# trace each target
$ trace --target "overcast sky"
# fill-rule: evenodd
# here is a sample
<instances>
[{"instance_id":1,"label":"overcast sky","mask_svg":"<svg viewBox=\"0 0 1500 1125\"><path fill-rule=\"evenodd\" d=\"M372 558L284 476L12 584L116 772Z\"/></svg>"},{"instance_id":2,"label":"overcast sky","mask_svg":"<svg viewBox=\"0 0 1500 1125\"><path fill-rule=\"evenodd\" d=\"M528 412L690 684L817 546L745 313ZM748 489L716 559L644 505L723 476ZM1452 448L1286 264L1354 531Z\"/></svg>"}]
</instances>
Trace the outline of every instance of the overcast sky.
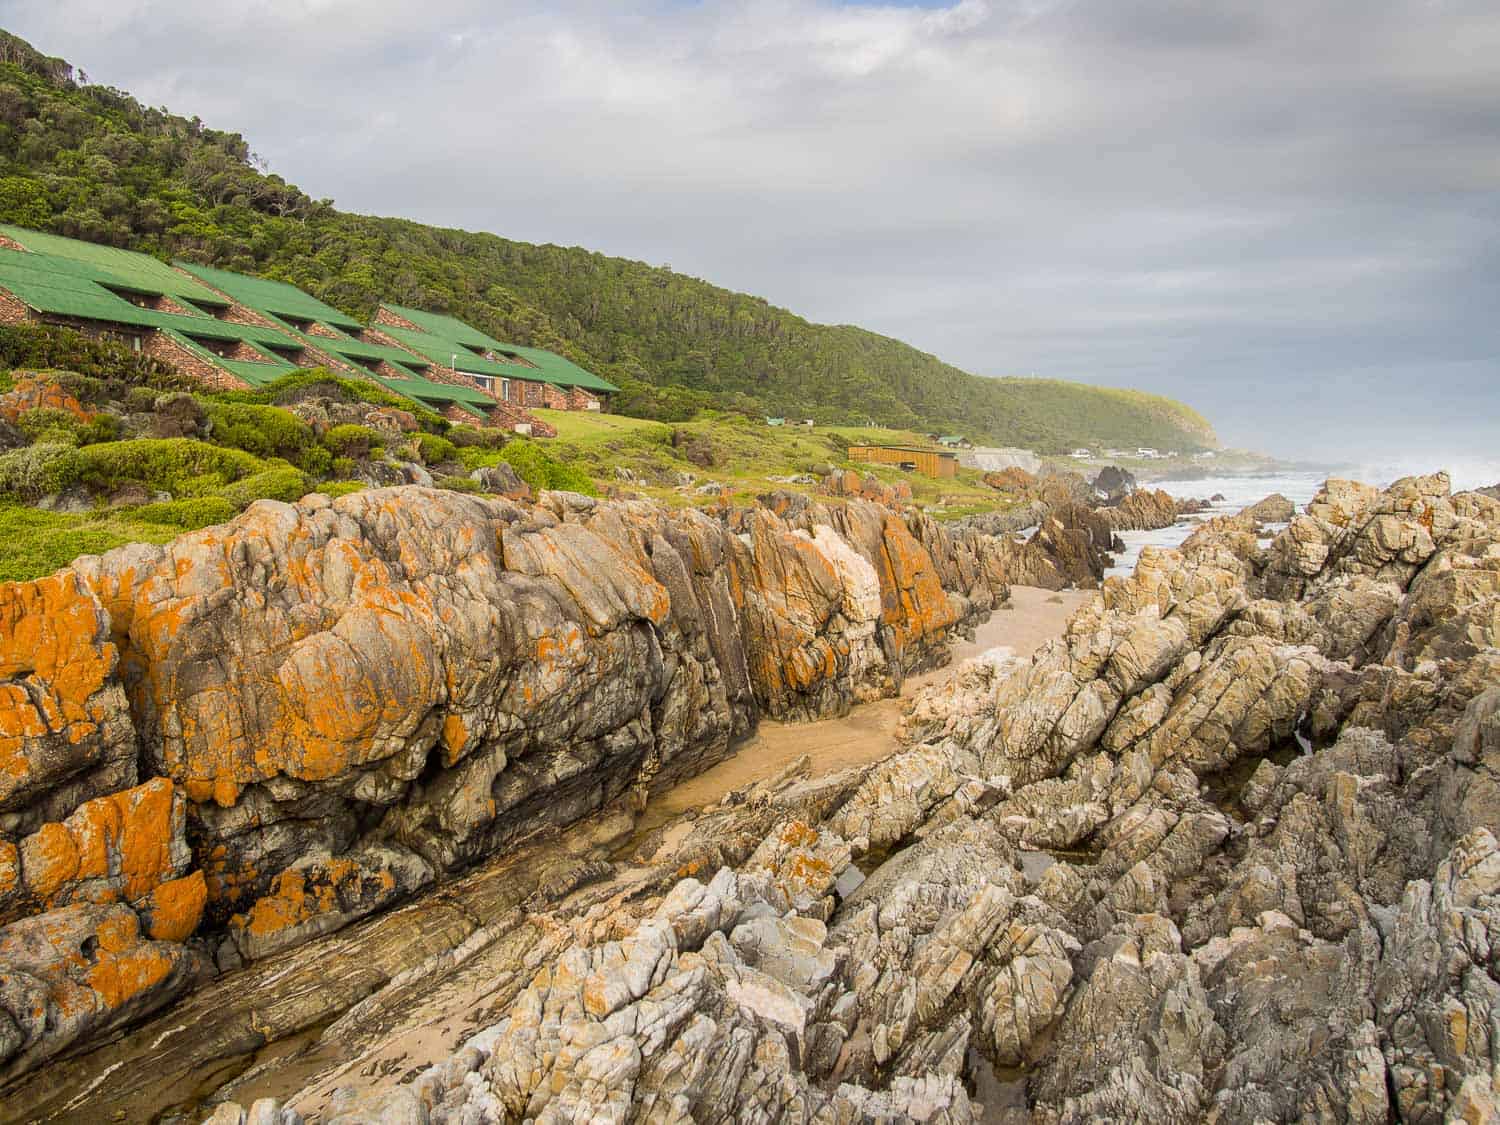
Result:
<instances>
[{"instance_id":1,"label":"overcast sky","mask_svg":"<svg viewBox=\"0 0 1500 1125\"><path fill-rule=\"evenodd\" d=\"M853 323L901 338L977 373L1042 375L1158 390L1197 405L1231 444L1305 455L1500 455L1500 9L1494 0L968 0L955 4L844 4L798 0L649 4L407 0L0 0L0 24L138 98L243 134L277 173L344 208L596 249L660 264L760 295L817 321Z\"/></svg>"}]
</instances>

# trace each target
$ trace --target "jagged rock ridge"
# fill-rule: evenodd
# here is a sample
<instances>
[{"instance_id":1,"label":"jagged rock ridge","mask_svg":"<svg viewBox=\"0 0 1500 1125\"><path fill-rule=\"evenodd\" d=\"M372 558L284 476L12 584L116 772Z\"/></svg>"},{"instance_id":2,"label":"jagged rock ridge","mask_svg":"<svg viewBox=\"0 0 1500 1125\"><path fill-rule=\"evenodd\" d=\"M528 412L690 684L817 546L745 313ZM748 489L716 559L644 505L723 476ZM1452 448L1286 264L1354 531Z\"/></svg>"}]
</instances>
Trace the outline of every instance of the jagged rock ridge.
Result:
<instances>
[{"instance_id":1,"label":"jagged rock ridge","mask_svg":"<svg viewBox=\"0 0 1500 1125\"><path fill-rule=\"evenodd\" d=\"M1265 549L1254 516L1209 520L1180 551L1147 550L1131 579L1112 579L1059 638L1025 661L978 662L920 700L910 717L911 748L869 769L788 785L698 817L681 839L663 835L647 868L551 906L543 941L511 984L496 985L501 1017L447 1061L400 1085L371 1079L332 1097L324 1121L620 1120L977 1121L986 1107L1003 1121L1484 1121L1496 1116L1494 1029L1500 1021L1500 788L1500 504L1431 476L1377 490L1335 481Z\"/></svg>"},{"instance_id":2,"label":"jagged rock ridge","mask_svg":"<svg viewBox=\"0 0 1500 1125\"><path fill-rule=\"evenodd\" d=\"M0 585L0 1082L163 1005L215 971L271 955L386 907L517 841L696 772L726 755L762 715L807 719L897 690L906 673L945 658L948 643L1003 598L1022 547L861 500L825 505L799 501L714 515L551 492L533 505L413 487L256 505L231 524L186 535L165 547L129 546L34 582Z\"/></svg>"}]
</instances>

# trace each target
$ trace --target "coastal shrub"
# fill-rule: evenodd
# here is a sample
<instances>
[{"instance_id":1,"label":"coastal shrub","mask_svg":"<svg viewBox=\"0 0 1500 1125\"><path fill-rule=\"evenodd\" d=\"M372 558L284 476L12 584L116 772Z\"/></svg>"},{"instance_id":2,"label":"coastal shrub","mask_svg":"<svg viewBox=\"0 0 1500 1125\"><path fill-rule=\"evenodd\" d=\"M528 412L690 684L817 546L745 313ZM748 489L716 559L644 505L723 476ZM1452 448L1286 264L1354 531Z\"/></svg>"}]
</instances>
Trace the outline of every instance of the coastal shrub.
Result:
<instances>
[{"instance_id":1,"label":"coastal shrub","mask_svg":"<svg viewBox=\"0 0 1500 1125\"><path fill-rule=\"evenodd\" d=\"M353 477L357 470L357 466L353 458L340 456L332 459L328 473L336 480L346 480Z\"/></svg>"},{"instance_id":2,"label":"coastal shrub","mask_svg":"<svg viewBox=\"0 0 1500 1125\"><path fill-rule=\"evenodd\" d=\"M314 491L335 498L364 490L367 486L364 482L351 480L340 480L327 482L318 486Z\"/></svg>"},{"instance_id":3,"label":"coastal shrub","mask_svg":"<svg viewBox=\"0 0 1500 1125\"><path fill-rule=\"evenodd\" d=\"M238 508L242 508L259 499L268 499L290 502L297 500L308 492L307 479L301 471L291 466L267 469L225 486L221 491L222 497Z\"/></svg>"},{"instance_id":4,"label":"coastal shrub","mask_svg":"<svg viewBox=\"0 0 1500 1125\"><path fill-rule=\"evenodd\" d=\"M322 437L323 445L336 456L363 459L370 456L372 449L380 445L382 439L379 432L368 426L350 423L332 427Z\"/></svg>"},{"instance_id":5,"label":"coastal shrub","mask_svg":"<svg viewBox=\"0 0 1500 1125\"><path fill-rule=\"evenodd\" d=\"M492 467L505 459L502 455L499 448L490 448L474 445L476 446L460 446L457 451L457 459L470 471L481 468Z\"/></svg>"},{"instance_id":6,"label":"coastal shrub","mask_svg":"<svg viewBox=\"0 0 1500 1125\"><path fill-rule=\"evenodd\" d=\"M17 427L35 442L87 445L116 440L121 430L120 420L112 414L100 414L85 422L67 411L43 408L24 412L18 420Z\"/></svg>"},{"instance_id":7,"label":"coastal shrub","mask_svg":"<svg viewBox=\"0 0 1500 1125\"><path fill-rule=\"evenodd\" d=\"M0 494L31 501L63 490L78 482L82 474L80 451L67 442L41 442L0 455Z\"/></svg>"},{"instance_id":8,"label":"coastal shrub","mask_svg":"<svg viewBox=\"0 0 1500 1125\"><path fill-rule=\"evenodd\" d=\"M325 368L313 368L290 372L257 389L217 393L214 397L222 402L267 405L286 405L312 397L325 397L348 403L364 402L371 405L392 407L412 414L424 430L442 434L452 426L442 415L413 400L397 394L369 380L341 376Z\"/></svg>"},{"instance_id":9,"label":"coastal shrub","mask_svg":"<svg viewBox=\"0 0 1500 1125\"><path fill-rule=\"evenodd\" d=\"M39 408L21 412L15 423L17 428L33 442L40 440L46 435L50 441L77 444L76 438L80 423L76 416L66 410Z\"/></svg>"},{"instance_id":10,"label":"coastal shrub","mask_svg":"<svg viewBox=\"0 0 1500 1125\"><path fill-rule=\"evenodd\" d=\"M114 340L92 340L71 329L37 325L0 326L0 367L44 372L94 380L109 394L123 395L127 386L146 384L166 389L191 385L192 379L174 372L163 363ZM101 401L83 384L75 384L69 390L84 401ZM86 388L82 395L74 387Z\"/></svg>"},{"instance_id":11,"label":"coastal shrub","mask_svg":"<svg viewBox=\"0 0 1500 1125\"><path fill-rule=\"evenodd\" d=\"M77 427L76 436L79 445L89 445L117 440L122 430L121 420L113 414L101 413L89 421Z\"/></svg>"},{"instance_id":12,"label":"coastal shrub","mask_svg":"<svg viewBox=\"0 0 1500 1125\"><path fill-rule=\"evenodd\" d=\"M206 496L171 501L141 506L130 513L131 519L155 525L175 527L185 530L193 530L225 522L233 517L239 508L224 496Z\"/></svg>"},{"instance_id":13,"label":"coastal shrub","mask_svg":"<svg viewBox=\"0 0 1500 1125\"><path fill-rule=\"evenodd\" d=\"M261 458L280 457L310 472L325 473L331 461L330 452L319 444L310 426L290 412L278 407L236 403L209 402L206 411L212 424L211 439L215 444L243 450Z\"/></svg>"},{"instance_id":14,"label":"coastal shrub","mask_svg":"<svg viewBox=\"0 0 1500 1125\"><path fill-rule=\"evenodd\" d=\"M581 470L557 461L535 443L524 439L519 439L507 443L498 453L498 459L512 465L516 472L534 491L549 490L571 491L589 495L597 495L593 481Z\"/></svg>"},{"instance_id":15,"label":"coastal shrub","mask_svg":"<svg viewBox=\"0 0 1500 1125\"><path fill-rule=\"evenodd\" d=\"M123 401L126 410L131 413L148 413L153 411L156 400L161 394L159 390L150 386L132 386L127 392Z\"/></svg>"},{"instance_id":16,"label":"coastal shrub","mask_svg":"<svg viewBox=\"0 0 1500 1125\"><path fill-rule=\"evenodd\" d=\"M90 486L103 489L113 489L126 482L134 482L150 488L167 490L176 495L183 494L183 483L207 477L217 478L217 485L223 485L264 469L264 462L248 453L186 438L149 439L143 438L88 446L77 451L79 462L79 479Z\"/></svg>"},{"instance_id":17,"label":"coastal shrub","mask_svg":"<svg viewBox=\"0 0 1500 1125\"><path fill-rule=\"evenodd\" d=\"M25 581L51 573L83 554L97 554L131 542L163 543L173 538L183 530L176 525L154 525L116 512L77 514L50 512L18 504L0 504L0 581Z\"/></svg>"},{"instance_id":18,"label":"coastal shrub","mask_svg":"<svg viewBox=\"0 0 1500 1125\"><path fill-rule=\"evenodd\" d=\"M458 450L454 443L446 438L428 433L419 433L416 437L417 452L423 464L430 466L457 459Z\"/></svg>"},{"instance_id":19,"label":"coastal shrub","mask_svg":"<svg viewBox=\"0 0 1500 1125\"><path fill-rule=\"evenodd\" d=\"M485 491L482 485L468 477L454 476L444 476L435 481L438 487L448 490L466 493L479 493Z\"/></svg>"},{"instance_id":20,"label":"coastal shrub","mask_svg":"<svg viewBox=\"0 0 1500 1125\"><path fill-rule=\"evenodd\" d=\"M504 445L510 436L508 432L497 427L476 427L463 422L452 426L445 436L456 446L463 448L497 449Z\"/></svg>"}]
</instances>

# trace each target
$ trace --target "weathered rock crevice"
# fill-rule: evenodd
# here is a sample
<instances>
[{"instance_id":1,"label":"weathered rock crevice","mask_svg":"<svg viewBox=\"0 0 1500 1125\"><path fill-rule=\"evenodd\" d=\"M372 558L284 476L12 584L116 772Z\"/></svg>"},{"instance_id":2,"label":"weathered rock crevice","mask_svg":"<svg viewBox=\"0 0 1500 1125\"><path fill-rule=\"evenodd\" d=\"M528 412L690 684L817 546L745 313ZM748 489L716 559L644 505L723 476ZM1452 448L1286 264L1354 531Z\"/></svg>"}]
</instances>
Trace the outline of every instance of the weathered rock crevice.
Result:
<instances>
[{"instance_id":1,"label":"weathered rock crevice","mask_svg":"<svg viewBox=\"0 0 1500 1125\"><path fill-rule=\"evenodd\" d=\"M0 959L11 971L0 991L0 1082L170 1000L208 972L275 954L392 905L481 859L633 794L638 799L718 762L766 716L815 719L897 691L905 675L945 659L949 644L1005 597L1016 547L864 500L706 513L552 493L533 505L409 487L255 506L232 524L187 535L164 547L129 546L36 581L0 588Z\"/></svg>"},{"instance_id":2,"label":"weathered rock crevice","mask_svg":"<svg viewBox=\"0 0 1500 1125\"><path fill-rule=\"evenodd\" d=\"M1109 580L1060 637L1026 660L979 661L919 697L909 717L910 748L869 768L764 788L660 834L624 866L566 899L538 900L524 973L487 981L482 991L492 1017L403 1084L360 1075L335 1061L293 1099L297 1108L345 1124L405 1114L435 1122L532 1119L977 1121L985 1109L1035 1121L1486 1121L1497 1116L1494 1028L1500 1024L1500 972L1493 952L1500 927L1500 631L1489 574L1500 573L1500 505L1432 478L1409 478L1381 492L1335 481L1264 550L1252 517L1210 521L1179 551L1146 551L1133 577ZM383 1031L353 1018L342 1027L374 1061ZM1227 776L1234 779L1233 801L1214 800Z\"/></svg>"}]
</instances>

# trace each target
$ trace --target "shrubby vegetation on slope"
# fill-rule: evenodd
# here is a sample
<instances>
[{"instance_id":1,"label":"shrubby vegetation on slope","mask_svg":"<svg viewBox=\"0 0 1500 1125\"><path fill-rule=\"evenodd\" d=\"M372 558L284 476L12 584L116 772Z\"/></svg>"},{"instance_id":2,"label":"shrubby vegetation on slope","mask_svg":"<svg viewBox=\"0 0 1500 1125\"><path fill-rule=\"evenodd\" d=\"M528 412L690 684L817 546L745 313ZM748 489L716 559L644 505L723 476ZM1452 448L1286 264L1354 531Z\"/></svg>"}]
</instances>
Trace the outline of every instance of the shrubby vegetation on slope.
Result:
<instances>
[{"instance_id":1,"label":"shrubby vegetation on slope","mask_svg":"<svg viewBox=\"0 0 1500 1125\"><path fill-rule=\"evenodd\" d=\"M183 380L116 343L89 341L66 329L0 328L0 581L36 577L66 564L80 553L98 552L132 541L160 542L180 533L226 521L258 499L293 501L314 490L337 496L369 485L420 482L474 493L485 489L467 473L481 466L507 461L532 488L595 492L588 473L559 459L547 449L496 429L456 426L375 384L318 370L294 372L254 392L217 392L180 386ZM60 360L80 370L54 370Z\"/></svg>"},{"instance_id":2,"label":"shrubby vegetation on slope","mask_svg":"<svg viewBox=\"0 0 1500 1125\"><path fill-rule=\"evenodd\" d=\"M1208 423L1192 409L1160 396L1049 381L978 378L892 339L853 327L816 325L763 301L660 268L572 248L536 245L394 219L347 215L260 170L243 137L141 105L122 91L76 82L70 66L0 33L0 221L289 281L358 316L368 316L381 299L451 312L504 339L559 351L624 388L615 406L625 414L682 422L708 408L967 434L975 439L1059 451L1082 443L1192 449L1215 441Z\"/></svg>"}]
</instances>

